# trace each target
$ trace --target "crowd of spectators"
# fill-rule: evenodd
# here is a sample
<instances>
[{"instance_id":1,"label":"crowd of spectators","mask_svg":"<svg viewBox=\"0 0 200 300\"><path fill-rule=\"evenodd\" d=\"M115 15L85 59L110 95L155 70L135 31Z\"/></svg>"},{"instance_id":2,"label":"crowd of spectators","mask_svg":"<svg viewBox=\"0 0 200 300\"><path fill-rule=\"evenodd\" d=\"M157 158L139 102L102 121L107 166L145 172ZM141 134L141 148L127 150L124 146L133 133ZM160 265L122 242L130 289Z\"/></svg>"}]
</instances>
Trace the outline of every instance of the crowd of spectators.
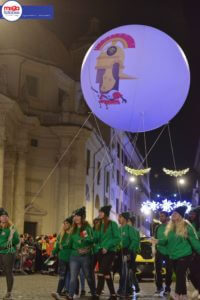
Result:
<instances>
[{"instance_id":1,"label":"crowd of spectators","mask_svg":"<svg viewBox=\"0 0 200 300\"><path fill-rule=\"evenodd\" d=\"M21 274L30 274L38 272L44 274L55 274L57 271L57 262L55 258L51 260L52 251L54 247L56 240L57 236L56 234L50 235L46 235L38 236L34 239L30 234L24 234L20 236L20 243L17 250L14 267L14 272Z\"/></svg>"}]
</instances>

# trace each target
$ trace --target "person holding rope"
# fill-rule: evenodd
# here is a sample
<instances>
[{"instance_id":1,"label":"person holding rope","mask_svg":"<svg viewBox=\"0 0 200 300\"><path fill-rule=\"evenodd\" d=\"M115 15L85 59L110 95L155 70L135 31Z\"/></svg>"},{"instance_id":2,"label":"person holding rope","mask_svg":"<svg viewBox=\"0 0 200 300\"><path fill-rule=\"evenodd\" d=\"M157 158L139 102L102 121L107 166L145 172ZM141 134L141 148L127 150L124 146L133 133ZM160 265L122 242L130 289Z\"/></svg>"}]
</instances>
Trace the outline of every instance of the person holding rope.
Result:
<instances>
[{"instance_id":1,"label":"person holding rope","mask_svg":"<svg viewBox=\"0 0 200 300\"><path fill-rule=\"evenodd\" d=\"M138 230L136 229L135 224L136 217L132 214L129 219L128 222L128 223L133 229L135 238L134 238L136 242L135 243L134 251L131 252L131 259L130 264L131 272L132 282L134 286L134 291L135 295L139 295L140 293L140 289L136 273L137 272L136 257L137 255L140 251L141 250L140 245L140 234Z\"/></svg>"},{"instance_id":2,"label":"person holding rope","mask_svg":"<svg viewBox=\"0 0 200 300\"><path fill-rule=\"evenodd\" d=\"M172 267L172 263L168 255L167 247L161 245L157 245L156 247L155 262L155 281L157 290L156 291L154 295L155 296L162 296L162 295L166 296L170 294L171 288L170 288L172 281L172 274L173 272ZM169 219L168 213L162 210L159 214L159 218L161 223L156 226L154 233L154 237L159 240L165 238L165 235L164 235ZM163 283L162 268L165 261L166 274L165 279L165 289L163 289Z\"/></svg>"},{"instance_id":3,"label":"person holding rope","mask_svg":"<svg viewBox=\"0 0 200 300\"><path fill-rule=\"evenodd\" d=\"M186 277L186 273L189 267L191 261L193 249L198 252L196 253L200 253L200 245L196 231L189 221L184 219L185 213L188 207L182 206L176 208L172 214L171 219L166 227L164 234L165 238L157 240L152 238L152 243L159 245L166 245L168 250L169 257L172 261L176 277L175 294L171 294L171 298L175 300L184 300L188 299L187 296Z\"/></svg>"},{"instance_id":4,"label":"person holding rope","mask_svg":"<svg viewBox=\"0 0 200 300\"><path fill-rule=\"evenodd\" d=\"M111 275L111 271L115 256L116 249L120 243L120 235L118 226L116 222L110 220L109 217L111 209L110 205L101 208L99 212L99 218L101 221L99 225L98 245L99 250L98 255L99 270L97 278L98 278L97 288L96 292L98 297L101 295L104 285L106 279L107 284L110 294L110 299L114 300L117 299L113 282Z\"/></svg>"},{"instance_id":5,"label":"person holding rope","mask_svg":"<svg viewBox=\"0 0 200 300\"><path fill-rule=\"evenodd\" d=\"M94 241L92 228L86 220L86 211L85 206L75 211L73 221L74 219L74 224L73 224L68 246L71 250L70 263L70 276L69 295L65 298L69 300L73 299L77 285L77 281L81 268L88 283L92 297L96 300L96 294L95 287L94 278L92 274L92 249Z\"/></svg>"},{"instance_id":6,"label":"person holding rope","mask_svg":"<svg viewBox=\"0 0 200 300\"><path fill-rule=\"evenodd\" d=\"M200 299L200 278L199 274L200 266L200 254L196 252L194 252L192 258L189 268L190 274L189 273L189 278L191 281L193 285L196 290L194 291L192 295L192 299ZM194 227L196 229L199 240L199 244L200 242L200 206L198 206L190 211L189 216L189 220Z\"/></svg>"},{"instance_id":7,"label":"person holding rope","mask_svg":"<svg viewBox=\"0 0 200 300\"><path fill-rule=\"evenodd\" d=\"M63 299L60 297L65 284L67 273L69 273L69 262L71 251L68 246L69 237L70 237L72 223L73 221L73 217L69 217L64 220L60 233L57 238L56 245L55 243L55 248L53 249L52 254L54 255L58 254L59 263L58 266L59 282L58 280L57 292L54 292L51 294L54 299L58 300Z\"/></svg>"},{"instance_id":8,"label":"person holding rope","mask_svg":"<svg viewBox=\"0 0 200 300\"><path fill-rule=\"evenodd\" d=\"M2 299L6 300L10 299L9 300L13 299L11 294L13 287L14 280L13 273L13 268L15 260L15 258L16 248L20 241L19 235L15 227L10 220L7 212L4 208L0 208L0 265L5 273L7 285L7 292L4 298Z\"/></svg>"},{"instance_id":9,"label":"person holding rope","mask_svg":"<svg viewBox=\"0 0 200 300\"><path fill-rule=\"evenodd\" d=\"M121 226L120 228L121 246L121 268L120 277L119 288L118 293L120 297L129 297L132 293L132 281L130 277L131 272L132 268L131 262L139 247L139 242L138 237L132 226L131 227L128 223L129 218L130 220L130 214L129 212L125 212L120 214L118 219Z\"/></svg>"}]
</instances>

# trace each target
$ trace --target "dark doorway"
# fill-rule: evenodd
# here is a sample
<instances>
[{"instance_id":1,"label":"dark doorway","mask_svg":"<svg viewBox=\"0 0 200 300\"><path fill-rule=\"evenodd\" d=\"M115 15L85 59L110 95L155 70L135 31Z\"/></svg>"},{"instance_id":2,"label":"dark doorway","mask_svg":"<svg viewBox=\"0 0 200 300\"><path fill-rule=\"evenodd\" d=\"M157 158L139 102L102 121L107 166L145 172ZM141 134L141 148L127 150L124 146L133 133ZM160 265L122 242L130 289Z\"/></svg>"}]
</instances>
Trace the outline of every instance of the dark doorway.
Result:
<instances>
[{"instance_id":1,"label":"dark doorway","mask_svg":"<svg viewBox=\"0 0 200 300\"><path fill-rule=\"evenodd\" d=\"M35 238L36 237L37 229L37 222L24 222L24 233L28 233L29 234Z\"/></svg>"}]
</instances>

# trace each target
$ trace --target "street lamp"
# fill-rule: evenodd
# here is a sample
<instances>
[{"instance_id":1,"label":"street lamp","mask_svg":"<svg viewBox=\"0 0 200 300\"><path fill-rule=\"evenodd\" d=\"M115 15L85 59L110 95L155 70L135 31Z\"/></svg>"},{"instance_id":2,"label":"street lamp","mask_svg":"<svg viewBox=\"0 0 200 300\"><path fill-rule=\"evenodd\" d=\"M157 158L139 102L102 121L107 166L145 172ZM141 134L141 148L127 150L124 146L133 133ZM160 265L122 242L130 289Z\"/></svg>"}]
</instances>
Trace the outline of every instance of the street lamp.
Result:
<instances>
[{"instance_id":1,"label":"street lamp","mask_svg":"<svg viewBox=\"0 0 200 300\"><path fill-rule=\"evenodd\" d=\"M130 182L135 182L136 180L137 179L133 176L132 175L129 179Z\"/></svg>"},{"instance_id":2,"label":"street lamp","mask_svg":"<svg viewBox=\"0 0 200 300\"><path fill-rule=\"evenodd\" d=\"M150 208L147 208L145 207L142 212L143 212L144 215L148 216L152 213L151 212Z\"/></svg>"},{"instance_id":3,"label":"street lamp","mask_svg":"<svg viewBox=\"0 0 200 300\"><path fill-rule=\"evenodd\" d=\"M180 178L178 181L179 184L181 185L185 185L185 183L186 183L184 178Z\"/></svg>"}]
</instances>

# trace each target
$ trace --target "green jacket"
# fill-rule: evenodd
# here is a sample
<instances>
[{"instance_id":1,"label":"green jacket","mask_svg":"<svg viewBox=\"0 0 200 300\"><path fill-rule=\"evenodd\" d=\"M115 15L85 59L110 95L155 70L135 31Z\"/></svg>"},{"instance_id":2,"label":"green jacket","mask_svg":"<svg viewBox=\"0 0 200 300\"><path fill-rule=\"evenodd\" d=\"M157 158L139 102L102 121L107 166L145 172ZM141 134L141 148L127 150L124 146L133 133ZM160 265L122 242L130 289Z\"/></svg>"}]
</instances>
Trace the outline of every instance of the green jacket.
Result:
<instances>
[{"instance_id":1,"label":"green jacket","mask_svg":"<svg viewBox=\"0 0 200 300\"><path fill-rule=\"evenodd\" d=\"M161 224L157 226L156 229L155 234L155 238L159 240L165 239L165 235L164 234L167 224ZM160 253L164 255L168 255L168 251L166 246L164 245L165 246L158 244L156 247L156 248Z\"/></svg>"},{"instance_id":2,"label":"green jacket","mask_svg":"<svg viewBox=\"0 0 200 300\"><path fill-rule=\"evenodd\" d=\"M54 248L52 252L53 255L58 254L59 261L60 260L62 260L66 262L69 262L69 260L71 253L71 249L68 248L69 239L70 237L68 233L64 233L64 234L61 241L61 235L58 235L56 243Z\"/></svg>"},{"instance_id":3,"label":"green jacket","mask_svg":"<svg viewBox=\"0 0 200 300\"><path fill-rule=\"evenodd\" d=\"M100 229L98 240L99 249L103 249L104 248L108 250L109 251L113 251L115 252L120 244L120 235L119 228L116 222L112 221L111 220L106 231L105 233L104 230L104 225L102 222Z\"/></svg>"},{"instance_id":4,"label":"green jacket","mask_svg":"<svg viewBox=\"0 0 200 300\"><path fill-rule=\"evenodd\" d=\"M0 228L0 254L16 253L16 246L19 244L20 240L19 235L14 226L9 227L11 228Z\"/></svg>"},{"instance_id":5,"label":"green jacket","mask_svg":"<svg viewBox=\"0 0 200 300\"><path fill-rule=\"evenodd\" d=\"M71 249L71 256L80 256L79 249L88 249L88 254L92 254L92 249L94 241L93 232L93 231L90 225L88 224L87 224L84 229L86 235L84 238L83 235L80 231L80 228L77 227L76 231L70 235L70 237L68 247L69 248Z\"/></svg>"},{"instance_id":6,"label":"green jacket","mask_svg":"<svg viewBox=\"0 0 200 300\"><path fill-rule=\"evenodd\" d=\"M200 228L197 229L196 225L194 224L196 223L192 223L192 224L196 230L199 240L200 238Z\"/></svg>"},{"instance_id":7,"label":"green jacket","mask_svg":"<svg viewBox=\"0 0 200 300\"><path fill-rule=\"evenodd\" d=\"M100 231L97 230L93 228L94 243L93 248L93 253L95 254L99 252L100 248L99 246L100 246L98 242L99 240L100 235Z\"/></svg>"},{"instance_id":8,"label":"green jacket","mask_svg":"<svg viewBox=\"0 0 200 300\"><path fill-rule=\"evenodd\" d=\"M120 231L121 243L123 249L125 249L125 248L132 252L137 253L139 252L140 246L140 238L138 230L134 228L134 227L127 224L127 225L120 227Z\"/></svg>"},{"instance_id":9,"label":"green jacket","mask_svg":"<svg viewBox=\"0 0 200 300\"><path fill-rule=\"evenodd\" d=\"M158 245L166 245L168 250L168 254L170 258L171 259L175 260L180 258L183 257L191 255L193 251L195 251L200 254L200 242L197 236L197 234L193 226L188 224L187 227L188 236L187 238L177 235L174 231L170 231L167 237L163 239L159 240Z\"/></svg>"}]
</instances>

